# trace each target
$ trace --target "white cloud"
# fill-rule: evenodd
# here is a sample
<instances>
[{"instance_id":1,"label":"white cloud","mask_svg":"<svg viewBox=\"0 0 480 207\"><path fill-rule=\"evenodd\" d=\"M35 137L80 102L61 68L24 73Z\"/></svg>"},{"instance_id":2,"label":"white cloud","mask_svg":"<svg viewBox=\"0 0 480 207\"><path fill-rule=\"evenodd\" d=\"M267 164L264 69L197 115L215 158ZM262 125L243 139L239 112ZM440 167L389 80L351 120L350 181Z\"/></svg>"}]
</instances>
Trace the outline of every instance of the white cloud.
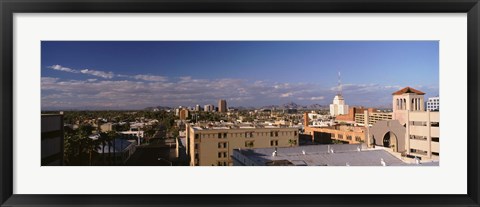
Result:
<instances>
[{"instance_id":1,"label":"white cloud","mask_svg":"<svg viewBox=\"0 0 480 207\"><path fill-rule=\"evenodd\" d=\"M279 96L283 98L287 97L290 97L294 94L290 92L286 93L284 93Z\"/></svg>"},{"instance_id":2,"label":"white cloud","mask_svg":"<svg viewBox=\"0 0 480 207\"><path fill-rule=\"evenodd\" d=\"M140 80L151 81L155 81L162 82L167 81L167 78L163 76L147 75L136 75L132 77L135 79Z\"/></svg>"},{"instance_id":3,"label":"white cloud","mask_svg":"<svg viewBox=\"0 0 480 207\"><path fill-rule=\"evenodd\" d=\"M171 106L185 105L189 106L209 104L216 104L219 99L227 99L229 106L261 106L274 104L279 105L285 103L286 98L299 101L298 104L305 105L316 103L321 104L329 104L336 93L335 88L326 87L315 83L282 83L267 81L255 81L231 78L213 79L205 79L189 77L167 78L163 76L147 75L142 74L132 75L115 74L92 70L87 70L84 74L92 75L94 74L105 79L68 80L51 77L42 77L42 107L56 107L79 108L97 107L102 108L141 108L160 105ZM394 85L386 86L378 84L344 84L343 95L348 105L361 105L369 107L374 107L380 105L389 105L391 100L391 93L402 87ZM436 91L438 95L438 90L423 91L429 94ZM70 103L64 105L61 103Z\"/></svg>"},{"instance_id":4,"label":"white cloud","mask_svg":"<svg viewBox=\"0 0 480 207\"><path fill-rule=\"evenodd\" d=\"M55 70L67 72L74 73L80 73L77 70L66 67L64 67L60 65L57 64L57 65L48 66L48 68Z\"/></svg>"},{"instance_id":5,"label":"white cloud","mask_svg":"<svg viewBox=\"0 0 480 207\"><path fill-rule=\"evenodd\" d=\"M316 97L311 97L310 100L324 100L325 97L323 96L320 96Z\"/></svg>"},{"instance_id":6,"label":"white cloud","mask_svg":"<svg viewBox=\"0 0 480 207\"><path fill-rule=\"evenodd\" d=\"M82 72L80 73L87 74L100 77L108 79L110 79L114 77L114 74L111 72L107 72L95 70L88 69L84 69L79 71Z\"/></svg>"}]
</instances>

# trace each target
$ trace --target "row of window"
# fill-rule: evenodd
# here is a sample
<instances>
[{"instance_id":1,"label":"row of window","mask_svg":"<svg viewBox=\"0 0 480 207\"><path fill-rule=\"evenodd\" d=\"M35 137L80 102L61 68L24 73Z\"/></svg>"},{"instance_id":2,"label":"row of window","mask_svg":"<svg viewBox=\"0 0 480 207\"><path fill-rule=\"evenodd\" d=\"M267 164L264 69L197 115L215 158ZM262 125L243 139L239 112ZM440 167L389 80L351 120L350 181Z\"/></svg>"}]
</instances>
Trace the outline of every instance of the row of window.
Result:
<instances>
[{"instance_id":1,"label":"row of window","mask_svg":"<svg viewBox=\"0 0 480 207\"><path fill-rule=\"evenodd\" d=\"M228 162L224 161L218 161L217 164L217 166L228 166Z\"/></svg>"},{"instance_id":2,"label":"row of window","mask_svg":"<svg viewBox=\"0 0 480 207\"><path fill-rule=\"evenodd\" d=\"M427 140L427 136L411 135L410 134L410 139L421 140ZM434 142L439 142L439 137L431 137L431 141Z\"/></svg>"},{"instance_id":3,"label":"row of window","mask_svg":"<svg viewBox=\"0 0 480 207\"><path fill-rule=\"evenodd\" d=\"M253 138L255 134L255 136L266 136L275 137L289 135L297 136L297 131L291 132L285 132L274 131L270 132L254 132L234 133L227 133L207 134L195 134L195 139L202 138L216 138L214 137L221 138L226 138L229 136L234 137L238 137Z\"/></svg>"},{"instance_id":4,"label":"row of window","mask_svg":"<svg viewBox=\"0 0 480 207\"><path fill-rule=\"evenodd\" d=\"M355 141L361 141L361 137L359 136L355 136ZM338 139L343 139L343 134L337 134L338 138L337 136ZM352 136L351 135L347 135L346 138L348 140L352 140Z\"/></svg>"},{"instance_id":5,"label":"row of window","mask_svg":"<svg viewBox=\"0 0 480 207\"><path fill-rule=\"evenodd\" d=\"M413 153L424 155L427 155L427 151L416 149L410 149L410 152Z\"/></svg>"},{"instance_id":6,"label":"row of window","mask_svg":"<svg viewBox=\"0 0 480 207\"><path fill-rule=\"evenodd\" d=\"M417 126L427 126L427 122L423 121L410 121L410 123L409 121L410 125ZM439 127L439 122L430 122L430 126L433 127Z\"/></svg>"},{"instance_id":7,"label":"row of window","mask_svg":"<svg viewBox=\"0 0 480 207\"><path fill-rule=\"evenodd\" d=\"M219 141L218 146L219 149L223 148L227 148L227 142L220 142Z\"/></svg>"},{"instance_id":8,"label":"row of window","mask_svg":"<svg viewBox=\"0 0 480 207\"><path fill-rule=\"evenodd\" d=\"M414 135L410 135L410 139L421 140L427 140L427 137L425 136Z\"/></svg>"},{"instance_id":9,"label":"row of window","mask_svg":"<svg viewBox=\"0 0 480 207\"><path fill-rule=\"evenodd\" d=\"M218 158L227 158L228 157L228 153L226 152L218 152Z\"/></svg>"}]
</instances>

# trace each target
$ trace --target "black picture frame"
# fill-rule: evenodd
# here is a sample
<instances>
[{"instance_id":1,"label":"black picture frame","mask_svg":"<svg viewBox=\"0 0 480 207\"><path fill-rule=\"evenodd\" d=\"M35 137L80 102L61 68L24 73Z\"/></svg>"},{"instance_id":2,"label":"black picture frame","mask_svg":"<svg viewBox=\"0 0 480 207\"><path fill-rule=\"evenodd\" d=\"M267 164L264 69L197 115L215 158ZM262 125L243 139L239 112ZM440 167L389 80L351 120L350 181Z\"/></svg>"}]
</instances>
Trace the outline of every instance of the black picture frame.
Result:
<instances>
[{"instance_id":1,"label":"black picture frame","mask_svg":"<svg viewBox=\"0 0 480 207\"><path fill-rule=\"evenodd\" d=\"M0 206L138 206L274 206L350 206L361 205L365 206L382 205L411 206L479 206L479 152L480 146L478 140L480 136L478 124L479 110L479 48L480 44L479 35L480 4L478 0L366 0L208 0L91 0L87 1L47 0L0 0L1 18L1 48L0 52L1 74L0 106L1 122L0 131L1 135L0 150L1 169L0 184ZM13 194L13 151L12 147L13 139L13 111L14 107L13 98L13 14L18 13L115 13L126 12L151 13L157 12L176 13L208 13L222 13L226 12L239 13L315 13L319 12L338 13L467 13L468 37L468 158L468 185L467 194L463 195L301 195L27 195Z\"/></svg>"}]
</instances>

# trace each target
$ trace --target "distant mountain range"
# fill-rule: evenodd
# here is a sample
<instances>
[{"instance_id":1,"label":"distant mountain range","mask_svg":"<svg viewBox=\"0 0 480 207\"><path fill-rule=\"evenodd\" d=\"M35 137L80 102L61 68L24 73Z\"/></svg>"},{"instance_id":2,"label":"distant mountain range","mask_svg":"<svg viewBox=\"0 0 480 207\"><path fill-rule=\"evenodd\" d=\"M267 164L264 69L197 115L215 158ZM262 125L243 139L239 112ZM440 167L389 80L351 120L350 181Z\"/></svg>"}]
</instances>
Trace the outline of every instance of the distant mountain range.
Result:
<instances>
[{"instance_id":1,"label":"distant mountain range","mask_svg":"<svg viewBox=\"0 0 480 207\"><path fill-rule=\"evenodd\" d=\"M303 105L299 105L299 104L292 102L288 102L290 103L286 103L280 106L278 105L270 105L261 107L261 108L266 108L264 109L268 108L285 109L325 109L329 107L329 106L320 105L320 104Z\"/></svg>"}]
</instances>

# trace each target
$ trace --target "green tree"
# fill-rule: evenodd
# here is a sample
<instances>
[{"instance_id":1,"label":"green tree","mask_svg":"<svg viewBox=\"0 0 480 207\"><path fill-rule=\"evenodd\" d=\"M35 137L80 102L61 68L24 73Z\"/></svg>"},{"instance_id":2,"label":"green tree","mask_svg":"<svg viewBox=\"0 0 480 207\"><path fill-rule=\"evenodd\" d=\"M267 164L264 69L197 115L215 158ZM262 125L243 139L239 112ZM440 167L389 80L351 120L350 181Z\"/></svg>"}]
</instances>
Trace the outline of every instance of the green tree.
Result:
<instances>
[{"instance_id":1,"label":"green tree","mask_svg":"<svg viewBox=\"0 0 480 207\"><path fill-rule=\"evenodd\" d=\"M106 162L105 155L105 145L109 142L109 138L108 133L103 132L98 135L100 135L98 141L101 145L102 153L102 163L104 166Z\"/></svg>"},{"instance_id":2,"label":"green tree","mask_svg":"<svg viewBox=\"0 0 480 207\"><path fill-rule=\"evenodd\" d=\"M297 140L293 139L289 139L288 142L290 145L291 148L292 146L297 144Z\"/></svg>"},{"instance_id":3,"label":"green tree","mask_svg":"<svg viewBox=\"0 0 480 207\"><path fill-rule=\"evenodd\" d=\"M107 134L107 139L109 152L109 160L111 165L114 165L115 163L116 156L115 147L115 140L118 136L118 133L115 131L109 131ZM112 156L111 150L113 150L113 159L112 159L111 155Z\"/></svg>"}]
</instances>

